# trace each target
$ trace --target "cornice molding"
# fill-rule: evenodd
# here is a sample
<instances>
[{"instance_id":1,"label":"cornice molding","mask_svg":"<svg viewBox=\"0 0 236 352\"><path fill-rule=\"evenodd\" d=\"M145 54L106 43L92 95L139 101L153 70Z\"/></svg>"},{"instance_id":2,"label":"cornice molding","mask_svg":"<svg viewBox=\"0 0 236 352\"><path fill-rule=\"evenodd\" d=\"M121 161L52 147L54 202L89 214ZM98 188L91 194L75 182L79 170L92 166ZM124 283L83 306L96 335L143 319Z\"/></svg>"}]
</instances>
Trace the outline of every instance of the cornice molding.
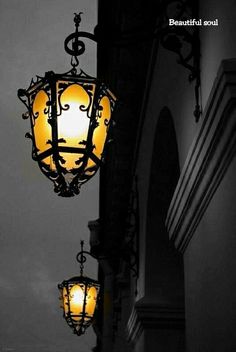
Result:
<instances>
[{"instance_id":1,"label":"cornice molding","mask_svg":"<svg viewBox=\"0 0 236 352\"><path fill-rule=\"evenodd\" d=\"M130 343L135 343L144 329L184 329L185 323L184 313L184 309L156 303L152 302L148 302L147 298L139 300L135 303L127 324L127 338Z\"/></svg>"},{"instance_id":2,"label":"cornice molding","mask_svg":"<svg viewBox=\"0 0 236 352\"><path fill-rule=\"evenodd\" d=\"M191 147L170 205L166 221L166 225L171 239L175 242L176 248L182 252L185 251L209 203L221 181L236 152L236 58L222 61L208 100L200 128L198 133Z\"/></svg>"}]
</instances>

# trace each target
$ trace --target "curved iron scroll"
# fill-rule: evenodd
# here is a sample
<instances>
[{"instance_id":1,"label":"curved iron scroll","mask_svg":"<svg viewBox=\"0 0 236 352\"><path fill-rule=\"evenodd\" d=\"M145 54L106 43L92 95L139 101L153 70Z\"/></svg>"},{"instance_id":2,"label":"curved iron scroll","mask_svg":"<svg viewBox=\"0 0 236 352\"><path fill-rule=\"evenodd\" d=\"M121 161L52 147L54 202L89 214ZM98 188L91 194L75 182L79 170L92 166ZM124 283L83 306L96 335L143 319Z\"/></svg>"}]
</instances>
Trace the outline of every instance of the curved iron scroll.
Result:
<instances>
[{"instance_id":1,"label":"curved iron scroll","mask_svg":"<svg viewBox=\"0 0 236 352\"><path fill-rule=\"evenodd\" d=\"M199 28L196 23L198 14L198 10L197 1L193 0L162 0L160 7L160 15L157 27L156 34L160 39L160 43L164 48L173 52L178 55L177 63L190 70L189 79L190 82L195 80L195 101L196 103L194 113L195 118L197 123L201 115L200 96L200 51ZM173 19L176 21L181 21L183 22L188 20L191 25L170 25L169 19ZM194 18L195 23L192 22Z\"/></svg>"}]
</instances>

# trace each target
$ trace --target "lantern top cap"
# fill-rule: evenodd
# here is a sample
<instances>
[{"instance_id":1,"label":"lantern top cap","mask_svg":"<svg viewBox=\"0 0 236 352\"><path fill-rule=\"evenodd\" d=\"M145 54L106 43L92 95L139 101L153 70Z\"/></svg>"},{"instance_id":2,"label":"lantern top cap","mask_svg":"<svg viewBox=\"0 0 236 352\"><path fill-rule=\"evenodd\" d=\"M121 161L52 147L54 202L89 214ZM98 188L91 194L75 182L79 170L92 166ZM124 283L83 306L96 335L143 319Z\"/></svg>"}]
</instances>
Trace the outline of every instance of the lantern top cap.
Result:
<instances>
[{"instance_id":1,"label":"lantern top cap","mask_svg":"<svg viewBox=\"0 0 236 352\"><path fill-rule=\"evenodd\" d=\"M58 287L61 288L70 284L84 284L88 285L89 284L94 285L98 285L100 286L98 281L85 276L81 276L75 276L67 280L64 280L60 285L59 283Z\"/></svg>"}]
</instances>

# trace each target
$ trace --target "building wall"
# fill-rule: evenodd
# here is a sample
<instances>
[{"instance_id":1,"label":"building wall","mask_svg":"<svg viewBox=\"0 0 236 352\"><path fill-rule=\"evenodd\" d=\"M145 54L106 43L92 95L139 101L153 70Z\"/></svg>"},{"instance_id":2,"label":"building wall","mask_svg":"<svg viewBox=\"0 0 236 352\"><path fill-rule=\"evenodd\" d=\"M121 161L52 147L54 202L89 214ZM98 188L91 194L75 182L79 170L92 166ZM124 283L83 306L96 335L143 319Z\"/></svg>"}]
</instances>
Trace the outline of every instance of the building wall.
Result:
<instances>
[{"instance_id":1,"label":"building wall","mask_svg":"<svg viewBox=\"0 0 236 352\"><path fill-rule=\"evenodd\" d=\"M236 246L235 235L236 228L235 215L236 210L235 205L236 190L235 175L235 157L219 187L210 202L184 254L186 311L186 341L187 351L193 352L204 351L232 351L236 349L236 341L234 331L236 324L236 303L235 299L236 293L235 268L236 268L235 253ZM235 17L236 5L234 1L225 2L208 0L209 1L200 1L200 17L207 19L219 18L219 27L202 27L200 32L201 44L201 81L203 109L206 107L212 87L222 60L236 58L236 32Z\"/></svg>"},{"instance_id":2,"label":"building wall","mask_svg":"<svg viewBox=\"0 0 236 352\"><path fill-rule=\"evenodd\" d=\"M232 351L236 349L236 338L235 334L236 318L236 279L235 275L236 261L235 253L236 245L236 219L235 215L236 193L236 159L234 159L207 209L184 255L186 292L186 313L187 341L188 351L202 351L206 352L211 351Z\"/></svg>"},{"instance_id":3,"label":"building wall","mask_svg":"<svg viewBox=\"0 0 236 352\"><path fill-rule=\"evenodd\" d=\"M186 329L187 351L232 351L236 349L235 340L233 336L233 329L236 323L235 318L235 265L234 252L236 247L234 238L235 224L235 161L233 161L215 194L207 206L206 211L195 231L184 254ZM147 87L147 101L144 105L142 120L143 122L136 167L136 172L138 179L140 206L140 274L138 282L138 294L136 302L147 296L146 278L148 274L147 269L151 270L152 258L147 250L149 234L147 225L149 220L150 211L148 207L148 190L152 166L151 157L159 114L164 105L171 110L175 126L179 154L180 170L184 169L185 162L193 144L202 127L202 120L196 124L193 114L195 104L194 93L194 81L191 85L188 81L188 71L176 63L176 55L164 49L160 46L152 59L151 71ZM236 58L236 28L234 16L236 9L235 1L230 1L226 3L210 1L200 1L200 17L204 19L219 19L219 27L202 27L200 31L201 51L201 81L203 116L201 120L205 118L204 110L207 105L214 82L222 60ZM158 264L158 244L154 240L152 250L157 255L156 261ZM158 223L158 213L154 219ZM155 296L158 302L158 290ZM163 274L166 270L162 268Z\"/></svg>"},{"instance_id":4,"label":"building wall","mask_svg":"<svg viewBox=\"0 0 236 352\"><path fill-rule=\"evenodd\" d=\"M175 128L178 148L180 171L182 168L198 126L196 126L193 114L194 104L194 87L188 83L188 76L189 72L176 63L176 56L160 47L158 50L158 55L153 57L154 62L149 81L147 85L147 102L143 116L143 121L142 132L139 144L136 172L138 176L138 180L140 215L140 279L138 282L138 299L145 295L145 280L143 279L145 275L145 245L147 237L148 205L149 185L152 166L152 156L156 130L158 122L158 118L163 107L167 106L171 112Z\"/></svg>"},{"instance_id":5,"label":"building wall","mask_svg":"<svg viewBox=\"0 0 236 352\"><path fill-rule=\"evenodd\" d=\"M155 351L158 345L159 351L184 351L184 333L183 270L182 257L170 242L165 227L166 214L174 188L171 189L171 177L175 172L173 165L173 158L177 158L175 163L179 165L178 148L180 144L187 154L187 144L190 144L190 138L185 145L181 145L181 138L177 139L178 145L171 147L176 137L175 132L178 125L177 117L181 116L180 122L187 121L188 130L193 134L195 127L193 113L193 108L191 104L193 93L188 88L188 73L176 64L174 55L167 53L166 59L164 50L160 49L151 75L147 90L148 100L145 112L136 170L138 183L140 223L139 242L139 276L137 286L137 298L133 309L137 311L136 324L140 324L140 334L135 336L135 352L143 351L139 342L140 338L144 344L144 350ZM165 109L169 111L173 122L173 132L170 134L171 126L167 127L168 133L160 124L162 113ZM183 109L179 103L181 93L184 100L190 103ZM191 115L191 119L184 119L182 111L186 109ZM168 119L168 116L164 116L164 121ZM183 128L179 128L182 134ZM178 99L174 96L178 94Z\"/></svg>"},{"instance_id":6,"label":"building wall","mask_svg":"<svg viewBox=\"0 0 236 352\"><path fill-rule=\"evenodd\" d=\"M121 312L117 315L116 326L113 330L113 351L122 350L141 352L146 351L191 352L232 351L236 350L234 334L236 285L234 276L236 260L234 255L235 245L235 208L236 186L235 182L236 121L235 117L236 95L236 61L227 59L236 58L235 1L231 0L226 2L209 0L199 0L200 18L208 20L218 19L219 27L200 27L201 60L201 92L202 116L197 124L193 113L195 108L194 81L190 83L188 79L190 72L177 63L177 55L165 49L155 40L153 46L140 117L139 132L135 151L134 174L137 184L139 221L136 233L138 245L138 277L128 277L125 288L120 286L117 290ZM170 166L173 153L171 149L161 159L155 144L163 138L159 123L162 109L168 109L172 117L180 175L176 188L171 190L172 194L166 192L170 183L168 178L172 173ZM168 147L174 139L173 135L165 135L165 143ZM128 344L124 338L126 327ZM124 65L127 60L124 55ZM116 284L118 279L114 277ZM186 347L184 340L186 335Z\"/></svg>"},{"instance_id":7,"label":"building wall","mask_svg":"<svg viewBox=\"0 0 236 352\"><path fill-rule=\"evenodd\" d=\"M235 42L236 38L235 27L235 17L236 5L234 0L221 1L207 0L205 1L199 1L200 6L200 17L207 20L210 19L218 19L220 24L216 27L201 27L200 33L201 45L201 81L203 109L205 106L208 98L219 67L222 60L236 57L236 47Z\"/></svg>"}]
</instances>

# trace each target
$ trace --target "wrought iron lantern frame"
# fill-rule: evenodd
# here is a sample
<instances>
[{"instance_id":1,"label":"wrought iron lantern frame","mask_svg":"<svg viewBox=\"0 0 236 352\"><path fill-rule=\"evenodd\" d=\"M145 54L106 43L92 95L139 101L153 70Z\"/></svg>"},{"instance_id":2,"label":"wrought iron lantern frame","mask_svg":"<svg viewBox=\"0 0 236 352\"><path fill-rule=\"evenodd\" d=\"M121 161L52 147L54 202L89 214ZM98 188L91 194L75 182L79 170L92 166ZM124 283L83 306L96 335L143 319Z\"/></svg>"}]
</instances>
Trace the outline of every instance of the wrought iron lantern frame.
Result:
<instances>
[{"instance_id":1,"label":"wrought iron lantern frame","mask_svg":"<svg viewBox=\"0 0 236 352\"><path fill-rule=\"evenodd\" d=\"M63 316L70 328L72 328L73 332L79 336L85 333L86 329L93 323L94 319L94 313L89 315L86 311L87 299L92 297L89 297L89 292L91 288L95 288L96 292L96 302L95 311L96 309L98 300L99 300L100 285L98 281L87 277L83 276L84 263L86 262L86 258L85 254L97 259L89 252L83 250L84 241L81 241L81 251L77 254L76 259L80 264L80 276L73 277L69 280L65 280L60 284L58 284L58 288L61 294L60 298L63 302L62 309L63 307ZM80 286L84 293L83 302L83 307L81 312L73 312L71 306L71 299L73 299L73 295L71 295L71 289L75 286Z\"/></svg>"},{"instance_id":2,"label":"wrought iron lantern frame","mask_svg":"<svg viewBox=\"0 0 236 352\"><path fill-rule=\"evenodd\" d=\"M89 180L97 171L104 158L104 152L106 144L105 139L103 150L100 155L96 154L96 146L93 139L94 134L101 124L106 128L106 135L110 126L111 118L101 118L103 111L102 100L105 96L109 101L110 107L110 114L113 111L116 99L107 86L96 78L91 77L81 70L77 73L77 66L79 65L78 56L82 55L85 50L85 46L80 37L85 37L95 41L95 35L85 32L79 32L78 29L81 19L81 13L75 15L74 19L75 25L75 32L70 34L65 40L64 44L65 50L71 57L71 61L72 69L65 73L59 74L52 71L46 72L44 77L37 76L36 81L32 80L28 89L18 89L18 96L27 108L27 112L21 116L25 119L30 118L31 126L31 133L26 133L26 137L32 139L32 156L33 160L37 161L41 170L54 184L54 190L59 196L70 197L79 193L81 185ZM64 92L74 85L81 87L87 94L89 102L86 106L82 104L78 107L82 113L86 113L89 120L88 132L86 138L77 142L77 145L68 146L65 138L59 138L58 127L58 120L62 113L70 109L70 104L62 104L61 99ZM38 147L35 132L35 125L39 116L39 111L35 111L34 107L34 103L37 96L41 91L45 93L46 101L43 111L44 116L51 129L51 137L45 143L50 146L42 151ZM68 154L79 155L73 166L70 170L65 166L66 162L63 156ZM49 156L52 160L53 166L45 161Z\"/></svg>"}]
</instances>

